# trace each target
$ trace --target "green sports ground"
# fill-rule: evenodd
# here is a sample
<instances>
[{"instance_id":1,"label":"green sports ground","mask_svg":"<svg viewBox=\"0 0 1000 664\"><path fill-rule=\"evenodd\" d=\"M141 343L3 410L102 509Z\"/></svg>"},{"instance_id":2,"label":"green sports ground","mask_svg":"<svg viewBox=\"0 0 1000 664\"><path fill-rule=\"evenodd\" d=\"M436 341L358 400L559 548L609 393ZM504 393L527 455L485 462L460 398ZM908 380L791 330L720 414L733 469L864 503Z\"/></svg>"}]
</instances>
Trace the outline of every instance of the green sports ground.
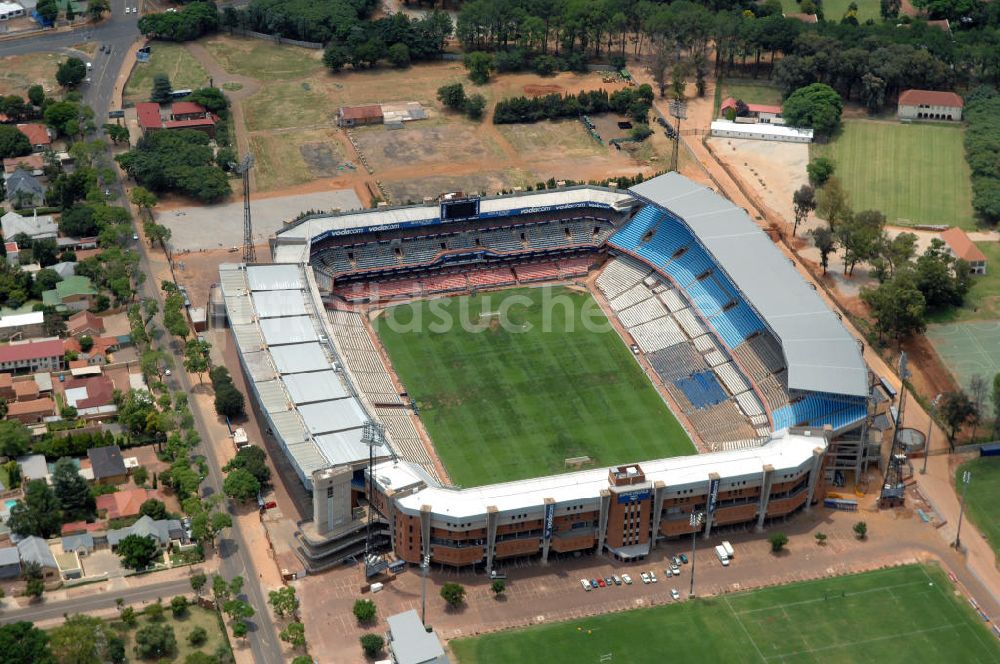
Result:
<instances>
[{"instance_id":1,"label":"green sports ground","mask_svg":"<svg viewBox=\"0 0 1000 664\"><path fill-rule=\"evenodd\" d=\"M672 664L792 662L796 663L883 664L1000 663L1000 640L990 633L962 596L958 596L940 567L914 565L703 599L454 641L449 644L460 664L571 664L596 662L639 664L668 662ZM622 590L613 588L596 591L616 594Z\"/></svg>"},{"instance_id":2,"label":"green sports ground","mask_svg":"<svg viewBox=\"0 0 1000 664\"><path fill-rule=\"evenodd\" d=\"M691 441L589 293L564 287L539 287L435 299L390 307L377 318L374 325L401 381L418 407L420 416L454 484L466 487L566 472L565 459L587 455L599 466L694 453Z\"/></svg>"}]
</instances>

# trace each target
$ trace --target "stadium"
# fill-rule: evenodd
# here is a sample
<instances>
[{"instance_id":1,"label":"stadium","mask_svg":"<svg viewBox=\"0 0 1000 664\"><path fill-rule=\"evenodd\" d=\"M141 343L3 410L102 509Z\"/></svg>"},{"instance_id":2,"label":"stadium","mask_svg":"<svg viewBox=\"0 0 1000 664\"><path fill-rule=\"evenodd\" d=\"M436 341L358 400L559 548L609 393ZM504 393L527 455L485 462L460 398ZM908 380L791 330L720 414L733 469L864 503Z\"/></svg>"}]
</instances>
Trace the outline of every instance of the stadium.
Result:
<instances>
[{"instance_id":1,"label":"stadium","mask_svg":"<svg viewBox=\"0 0 1000 664\"><path fill-rule=\"evenodd\" d=\"M454 195L420 205L305 217L285 225L271 240L272 265L225 264L220 269L221 293L256 410L312 499L312 520L300 524L298 554L313 572L363 553L367 537L401 561L493 568L508 557L565 555L590 550L624 560L640 560L664 539L726 527L765 527L823 499L827 486L858 480L867 466L883 462L892 395L866 367L861 346L805 278L743 210L707 188L673 172L625 189L585 186L480 198ZM602 331L583 331L572 316L554 327L535 324L548 292L606 324ZM468 313L478 329L437 329L417 314L449 314L449 307ZM493 323L493 304L518 301L505 312L515 331Z\"/></svg>"}]
</instances>

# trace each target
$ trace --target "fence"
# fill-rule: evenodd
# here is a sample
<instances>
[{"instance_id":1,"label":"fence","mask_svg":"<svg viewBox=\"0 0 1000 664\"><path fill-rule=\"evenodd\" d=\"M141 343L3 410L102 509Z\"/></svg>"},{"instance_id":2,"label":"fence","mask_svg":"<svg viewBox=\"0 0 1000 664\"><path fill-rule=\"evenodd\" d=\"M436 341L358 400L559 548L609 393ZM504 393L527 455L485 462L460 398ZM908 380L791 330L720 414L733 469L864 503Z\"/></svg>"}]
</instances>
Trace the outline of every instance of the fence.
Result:
<instances>
[{"instance_id":1,"label":"fence","mask_svg":"<svg viewBox=\"0 0 1000 664\"><path fill-rule=\"evenodd\" d=\"M274 42L279 44L292 45L315 50L323 49L324 45L320 43L297 40L274 35L266 34L235 27L230 27L226 29L230 35L234 35L255 38Z\"/></svg>"}]
</instances>

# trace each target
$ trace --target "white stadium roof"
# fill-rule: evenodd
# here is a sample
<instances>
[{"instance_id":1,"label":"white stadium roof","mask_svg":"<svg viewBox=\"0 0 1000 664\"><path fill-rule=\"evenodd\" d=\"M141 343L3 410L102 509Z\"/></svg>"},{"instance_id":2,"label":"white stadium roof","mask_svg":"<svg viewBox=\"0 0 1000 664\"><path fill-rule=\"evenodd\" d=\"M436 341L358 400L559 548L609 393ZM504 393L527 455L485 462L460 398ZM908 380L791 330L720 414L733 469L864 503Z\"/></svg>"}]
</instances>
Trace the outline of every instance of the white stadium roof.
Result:
<instances>
[{"instance_id":1,"label":"white stadium roof","mask_svg":"<svg viewBox=\"0 0 1000 664\"><path fill-rule=\"evenodd\" d=\"M636 196L668 211L683 220L737 286L781 342L787 363L789 388L857 396L868 395L867 370L857 342L826 303L767 236L750 218L746 212L721 195L676 173L670 173L639 184L630 189Z\"/></svg>"}]
</instances>

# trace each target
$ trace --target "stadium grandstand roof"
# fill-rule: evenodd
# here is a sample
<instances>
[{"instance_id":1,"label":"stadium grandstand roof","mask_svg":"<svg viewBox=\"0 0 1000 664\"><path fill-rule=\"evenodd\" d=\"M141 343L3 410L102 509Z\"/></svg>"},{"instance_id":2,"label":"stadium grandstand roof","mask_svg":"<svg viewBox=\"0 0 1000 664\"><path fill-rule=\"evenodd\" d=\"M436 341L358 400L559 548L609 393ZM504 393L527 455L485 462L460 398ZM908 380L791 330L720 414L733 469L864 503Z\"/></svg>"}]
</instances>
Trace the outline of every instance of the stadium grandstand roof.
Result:
<instances>
[{"instance_id":1,"label":"stadium grandstand roof","mask_svg":"<svg viewBox=\"0 0 1000 664\"><path fill-rule=\"evenodd\" d=\"M440 223L440 206L430 205L393 207L306 218L288 225L276 234L279 239L294 238L311 239L330 231L344 231L397 224ZM629 201L632 197L625 191L593 186L577 186L550 190L481 198L480 203L480 215L517 211L521 214L533 213L535 208L545 208L592 203L614 207Z\"/></svg>"},{"instance_id":2,"label":"stadium grandstand roof","mask_svg":"<svg viewBox=\"0 0 1000 664\"><path fill-rule=\"evenodd\" d=\"M720 267L727 273L781 342L787 363L789 388L865 397L868 392L867 369L857 343L835 314L761 229L749 217L746 212L719 194L676 173L669 173L636 185L629 190L635 195L679 217L711 253Z\"/></svg>"},{"instance_id":3,"label":"stadium grandstand roof","mask_svg":"<svg viewBox=\"0 0 1000 664\"><path fill-rule=\"evenodd\" d=\"M491 506L502 512L519 509L531 505L541 505L548 497L559 503L582 500L594 500L608 485L608 466L581 471L462 489L445 488L433 485L398 499L399 505L418 511L425 505L429 505L434 513L460 518L485 514ZM809 435L783 430L762 446L738 450L690 455L639 462L647 482L662 481L670 489L705 485L711 472L726 478L719 490L727 490L727 484L745 476L759 477L768 464L776 470L797 467L813 456L815 448L825 449L827 440L821 435ZM412 468L404 462L385 462L374 467L376 480L385 487L407 486Z\"/></svg>"}]
</instances>

